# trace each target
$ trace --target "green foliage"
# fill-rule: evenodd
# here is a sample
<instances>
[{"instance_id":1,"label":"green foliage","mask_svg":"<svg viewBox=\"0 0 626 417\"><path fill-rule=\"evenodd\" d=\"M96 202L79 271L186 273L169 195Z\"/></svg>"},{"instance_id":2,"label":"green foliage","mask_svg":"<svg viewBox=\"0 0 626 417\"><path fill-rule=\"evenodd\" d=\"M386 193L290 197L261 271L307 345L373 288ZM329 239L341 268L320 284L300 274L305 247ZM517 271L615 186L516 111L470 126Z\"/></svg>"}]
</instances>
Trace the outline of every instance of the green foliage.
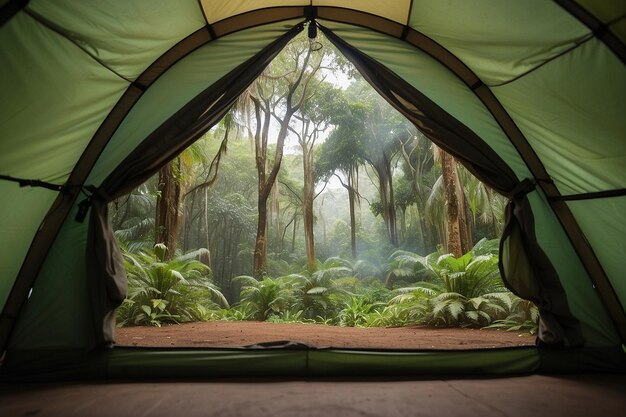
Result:
<instances>
[{"instance_id":1,"label":"green foliage","mask_svg":"<svg viewBox=\"0 0 626 417\"><path fill-rule=\"evenodd\" d=\"M208 311L229 306L224 296L211 281L211 268L194 259L202 254L202 250L194 251L168 262L164 262L166 248L156 244L153 252L141 252L137 254L123 253L128 279L129 289L127 298L117 312L118 326L133 325L147 325L160 326L164 323L175 323L187 321L204 320L211 316Z\"/></svg>"},{"instance_id":2,"label":"green foliage","mask_svg":"<svg viewBox=\"0 0 626 417\"><path fill-rule=\"evenodd\" d=\"M498 268L497 241L480 240L472 250L458 259L450 255L433 254L424 257L404 251L396 251L391 255L392 263L406 275L420 276L428 280L418 282L412 286L395 289L396 296L390 300L389 305L396 305L396 310L406 310L402 312L394 311L392 317L404 316L407 321L437 326L512 327L520 325L528 327L536 323L537 315L532 313L537 309L530 303L520 299L504 289Z\"/></svg>"},{"instance_id":3,"label":"green foliage","mask_svg":"<svg viewBox=\"0 0 626 417\"><path fill-rule=\"evenodd\" d=\"M156 247L154 253L125 254L130 286L129 297L117 311L121 325L154 325L194 320L254 320L285 323L317 323L356 327L368 327L422 325L496 328L536 334L538 310L532 303L521 299L502 288L497 268L496 242L480 241L472 251L459 258L434 253L424 257L407 251L395 251L390 257L390 265L386 271L405 270L406 274L421 280L411 286L389 290L376 275L379 271L370 263L363 261L350 262L337 256L318 263L318 270L312 273L305 270L275 278L267 276L260 280L247 276L236 277L233 281L241 285L240 302L230 308L222 295L210 282L210 269L195 259L202 251L195 251L167 263L162 261L166 248Z\"/></svg>"},{"instance_id":4,"label":"green foliage","mask_svg":"<svg viewBox=\"0 0 626 417\"><path fill-rule=\"evenodd\" d=\"M378 279L370 275L376 269L370 264L359 260L352 265L350 261L337 257L333 257L319 263L315 272L305 270L275 278L267 276L260 280L247 276L237 277L233 280L241 284L241 300L235 308L245 313L247 319L277 322L313 322L349 326L364 325L368 314L385 306L391 295Z\"/></svg>"},{"instance_id":5,"label":"green foliage","mask_svg":"<svg viewBox=\"0 0 626 417\"><path fill-rule=\"evenodd\" d=\"M358 280L354 275L351 263L347 260L337 257L331 257L325 261L317 264L317 270L312 273L305 271L299 275L300 280L295 290L295 295L304 312L304 317L308 319L319 319L323 321L330 320L335 324L345 296L350 295Z\"/></svg>"},{"instance_id":6,"label":"green foliage","mask_svg":"<svg viewBox=\"0 0 626 417\"><path fill-rule=\"evenodd\" d=\"M351 296L344 302L344 306L339 315L339 323L341 326L358 327L366 327L368 323L368 319L371 313L375 312L378 306L384 306L384 303L371 303L364 297Z\"/></svg>"},{"instance_id":7,"label":"green foliage","mask_svg":"<svg viewBox=\"0 0 626 417\"><path fill-rule=\"evenodd\" d=\"M244 311L254 320L264 321L273 315L279 315L287 311L293 303L293 297L291 289L291 283L285 279L273 279L267 276L259 280L249 276L240 276L235 278L235 281L242 282L240 307Z\"/></svg>"},{"instance_id":8,"label":"green foliage","mask_svg":"<svg viewBox=\"0 0 626 417\"><path fill-rule=\"evenodd\" d=\"M507 310L507 315L505 319L497 320L485 328L492 328L503 329L514 332L522 332L534 335L537 334L539 315L539 310L532 302L520 298L510 293L507 292L508 300L506 300Z\"/></svg>"}]
</instances>

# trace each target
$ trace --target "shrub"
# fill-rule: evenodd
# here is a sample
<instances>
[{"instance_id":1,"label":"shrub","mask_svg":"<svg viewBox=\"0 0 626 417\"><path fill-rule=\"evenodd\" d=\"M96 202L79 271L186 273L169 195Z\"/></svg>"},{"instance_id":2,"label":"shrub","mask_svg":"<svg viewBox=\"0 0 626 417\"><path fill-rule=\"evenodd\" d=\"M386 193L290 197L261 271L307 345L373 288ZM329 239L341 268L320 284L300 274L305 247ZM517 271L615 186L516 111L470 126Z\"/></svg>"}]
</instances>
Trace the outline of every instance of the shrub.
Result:
<instances>
[{"instance_id":1,"label":"shrub","mask_svg":"<svg viewBox=\"0 0 626 417\"><path fill-rule=\"evenodd\" d=\"M434 254L424 257L404 251L396 251L392 256L393 261L399 268L426 279L411 286L393 290L397 295L389 301L390 307L395 305L395 310L391 310L387 313L390 320L392 311L395 320L402 318L409 322L440 326L504 327L526 323L527 327L537 319L531 311L532 303L523 301L505 289L499 273L496 241L488 241L483 239L469 252L458 258L448 254L444 255ZM526 307L528 313L519 312Z\"/></svg>"},{"instance_id":2,"label":"shrub","mask_svg":"<svg viewBox=\"0 0 626 417\"><path fill-rule=\"evenodd\" d=\"M127 298L117 312L118 325L147 325L160 326L164 323L174 323L207 319L211 316L210 311L223 307L228 307L228 303L224 296L211 281L211 271L209 267L194 259L201 251L196 251L186 254L168 262L164 261L165 247L156 244L154 252L143 251L138 254L123 253L128 279L129 289Z\"/></svg>"}]
</instances>

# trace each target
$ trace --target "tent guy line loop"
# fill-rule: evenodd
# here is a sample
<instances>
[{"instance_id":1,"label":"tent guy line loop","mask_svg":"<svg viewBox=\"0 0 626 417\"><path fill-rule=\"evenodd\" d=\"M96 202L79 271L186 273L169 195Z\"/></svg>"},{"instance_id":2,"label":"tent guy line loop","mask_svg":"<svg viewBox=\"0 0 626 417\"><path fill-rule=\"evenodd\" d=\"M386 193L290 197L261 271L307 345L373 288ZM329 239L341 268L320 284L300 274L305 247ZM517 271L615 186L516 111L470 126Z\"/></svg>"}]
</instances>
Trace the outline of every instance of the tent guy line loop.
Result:
<instances>
[{"instance_id":1,"label":"tent guy line loop","mask_svg":"<svg viewBox=\"0 0 626 417\"><path fill-rule=\"evenodd\" d=\"M615 197L621 197L626 196L626 188L622 188L620 189L608 190L602 191L573 194L565 195L550 197L551 200L558 201L574 201L596 199L608 198Z\"/></svg>"},{"instance_id":2,"label":"tent guy line loop","mask_svg":"<svg viewBox=\"0 0 626 417\"><path fill-rule=\"evenodd\" d=\"M20 187L32 187L43 188L55 191L61 192L65 192L74 187L67 184L56 184L44 181L37 179L29 179L13 177L8 175L4 175L0 174L0 180L18 183Z\"/></svg>"},{"instance_id":3,"label":"tent guy line loop","mask_svg":"<svg viewBox=\"0 0 626 417\"><path fill-rule=\"evenodd\" d=\"M92 185L83 185L83 186L68 184L56 184L36 179L31 179L19 178L6 175L0 174L0 180L18 183L20 187L28 187L43 188L63 193L72 193L72 191L79 190L85 197L78 205L79 209L75 218L77 222L83 222L94 198L104 201L109 201L105 192Z\"/></svg>"}]
</instances>

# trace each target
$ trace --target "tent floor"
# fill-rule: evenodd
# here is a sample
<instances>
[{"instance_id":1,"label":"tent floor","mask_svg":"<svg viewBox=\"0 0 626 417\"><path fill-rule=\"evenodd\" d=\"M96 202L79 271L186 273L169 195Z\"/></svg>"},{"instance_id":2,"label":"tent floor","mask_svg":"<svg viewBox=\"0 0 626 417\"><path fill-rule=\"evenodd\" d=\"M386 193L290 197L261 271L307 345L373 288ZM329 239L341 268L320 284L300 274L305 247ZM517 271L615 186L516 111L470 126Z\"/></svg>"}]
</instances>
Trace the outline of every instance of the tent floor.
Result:
<instances>
[{"instance_id":1,"label":"tent floor","mask_svg":"<svg viewBox=\"0 0 626 417\"><path fill-rule=\"evenodd\" d=\"M503 378L446 379L442 380L379 379L359 380L288 380L280 379L209 381L145 381L139 382L111 381L96 383L8 384L0 385L0 416L94 416L218 416L225 417L240 416L271 417L292 416L465 416L471 417L496 416L622 416L626 407L626 375L593 374L548 376L538 375Z\"/></svg>"}]
</instances>

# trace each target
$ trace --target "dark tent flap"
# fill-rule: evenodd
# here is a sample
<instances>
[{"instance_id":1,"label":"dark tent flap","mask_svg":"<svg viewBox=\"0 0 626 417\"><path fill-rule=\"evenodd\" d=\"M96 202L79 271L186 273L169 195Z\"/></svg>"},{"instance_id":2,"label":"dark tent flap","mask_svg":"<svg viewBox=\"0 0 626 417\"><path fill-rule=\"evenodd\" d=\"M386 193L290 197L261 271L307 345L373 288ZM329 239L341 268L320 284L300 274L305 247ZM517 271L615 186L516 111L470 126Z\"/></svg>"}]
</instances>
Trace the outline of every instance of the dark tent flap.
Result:
<instances>
[{"instance_id":1,"label":"dark tent flap","mask_svg":"<svg viewBox=\"0 0 626 417\"><path fill-rule=\"evenodd\" d=\"M125 300L127 293L127 278L122 255L108 220L108 203L98 198L92 200L92 215L90 219L86 250L86 271L93 315L93 320L97 346L108 346L114 342L115 317L115 309Z\"/></svg>"},{"instance_id":2,"label":"dark tent flap","mask_svg":"<svg viewBox=\"0 0 626 417\"><path fill-rule=\"evenodd\" d=\"M511 193L509 202L506 207L505 216L505 224L500 244L500 254L499 265L503 281L508 288L519 296L532 301L539 308L540 314L539 332L538 337L541 342L549 345L560 344L567 344L573 346L582 346L584 342L579 323L570 313L566 295L560 283L558 275L548 258L537 242L534 221L527 194L535 190L535 184L526 178Z\"/></svg>"}]
</instances>

